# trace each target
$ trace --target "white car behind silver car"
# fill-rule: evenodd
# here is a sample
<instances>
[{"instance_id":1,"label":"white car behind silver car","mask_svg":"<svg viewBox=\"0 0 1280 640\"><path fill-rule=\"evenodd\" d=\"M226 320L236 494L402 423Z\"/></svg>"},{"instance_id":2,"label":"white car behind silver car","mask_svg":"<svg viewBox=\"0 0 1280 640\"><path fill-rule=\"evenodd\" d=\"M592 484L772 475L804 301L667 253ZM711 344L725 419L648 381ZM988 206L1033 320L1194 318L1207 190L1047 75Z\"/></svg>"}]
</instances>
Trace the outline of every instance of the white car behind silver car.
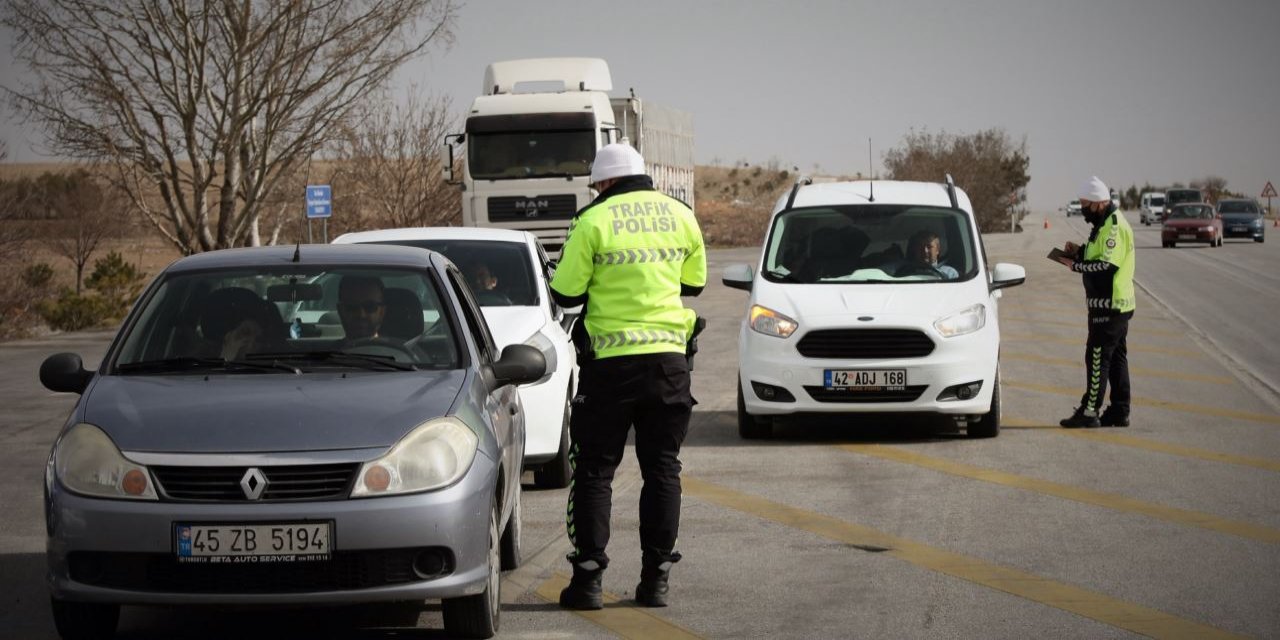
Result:
<instances>
[{"instance_id":1,"label":"white car behind silver car","mask_svg":"<svg viewBox=\"0 0 1280 640\"><path fill-rule=\"evenodd\" d=\"M918 413L951 415L964 423L971 438L997 436L1000 412L998 299L1002 288L1022 284L1026 270L1012 263L989 266L967 194L948 184L890 181L799 184L777 201L756 274L746 263L725 268L723 284L750 292L749 311L741 326L739 341L739 433L744 438L770 437L774 418L791 415L851 413Z\"/></svg>"},{"instance_id":2,"label":"white car behind silver car","mask_svg":"<svg viewBox=\"0 0 1280 640\"><path fill-rule=\"evenodd\" d=\"M566 488L572 475L568 459L570 402L576 387L576 355L566 329L565 312L552 299L549 292L550 262L534 234L510 229L458 227L423 227L379 230L344 234L333 240L335 244L373 243L412 246L438 251L459 266L469 279L472 290L499 348L512 344L529 344L542 351L547 361L547 375L542 380L520 386L519 391L526 413L525 469L534 469L536 485L549 488Z\"/></svg>"}]
</instances>

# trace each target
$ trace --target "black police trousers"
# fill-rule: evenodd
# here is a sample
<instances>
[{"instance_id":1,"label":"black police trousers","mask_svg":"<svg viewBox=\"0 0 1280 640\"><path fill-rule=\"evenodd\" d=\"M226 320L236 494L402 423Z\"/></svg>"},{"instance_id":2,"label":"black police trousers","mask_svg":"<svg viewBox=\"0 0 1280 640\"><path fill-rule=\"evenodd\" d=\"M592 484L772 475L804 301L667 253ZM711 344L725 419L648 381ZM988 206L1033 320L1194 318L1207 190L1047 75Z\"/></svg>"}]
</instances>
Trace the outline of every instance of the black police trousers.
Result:
<instances>
[{"instance_id":1,"label":"black police trousers","mask_svg":"<svg viewBox=\"0 0 1280 640\"><path fill-rule=\"evenodd\" d=\"M1088 415L1097 415L1102 409L1102 405L1109 384L1111 388L1111 411L1127 416L1130 409L1130 384L1127 355L1127 336L1128 324L1134 312L1111 315L1093 315L1088 318L1089 325L1085 359L1087 376L1086 388L1081 401L1081 410Z\"/></svg>"},{"instance_id":2,"label":"black police trousers","mask_svg":"<svg viewBox=\"0 0 1280 640\"><path fill-rule=\"evenodd\" d=\"M567 505L566 526L574 551L568 559L576 565L607 567L608 560L605 550L609 540L612 480L623 455L630 428L635 426L635 450L644 482L639 503L640 537L643 556L649 561L664 562L679 558L673 553L679 529L681 495L679 451L686 435L693 404L688 363L684 354L665 353L612 357L582 363L577 392L572 402L570 462L574 471Z\"/></svg>"}]
</instances>

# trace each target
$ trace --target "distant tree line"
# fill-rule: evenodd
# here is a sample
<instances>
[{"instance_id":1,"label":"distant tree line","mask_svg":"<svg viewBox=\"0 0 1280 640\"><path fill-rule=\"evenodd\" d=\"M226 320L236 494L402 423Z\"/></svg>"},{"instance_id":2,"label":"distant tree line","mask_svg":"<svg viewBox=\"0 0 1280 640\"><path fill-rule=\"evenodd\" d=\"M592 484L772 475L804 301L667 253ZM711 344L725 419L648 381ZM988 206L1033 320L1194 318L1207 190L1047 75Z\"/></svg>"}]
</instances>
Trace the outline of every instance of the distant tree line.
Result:
<instances>
[{"instance_id":1,"label":"distant tree line","mask_svg":"<svg viewBox=\"0 0 1280 640\"><path fill-rule=\"evenodd\" d=\"M1201 190L1207 202L1215 203L1224 198L1245 198L1251 196L1228 189L1228 181L1224 178L1213 175L1183 183L1176 181L1166 186L1156 186L1146 182L1140 187L1135 184L1131 185L1121 193L1121 205L1123 209L1137 209L1141 203L1141 195L1145 193L1154 192L1162 193L1170 189L1183 188L1197 188Z\"/></svg>"}]
</instances>

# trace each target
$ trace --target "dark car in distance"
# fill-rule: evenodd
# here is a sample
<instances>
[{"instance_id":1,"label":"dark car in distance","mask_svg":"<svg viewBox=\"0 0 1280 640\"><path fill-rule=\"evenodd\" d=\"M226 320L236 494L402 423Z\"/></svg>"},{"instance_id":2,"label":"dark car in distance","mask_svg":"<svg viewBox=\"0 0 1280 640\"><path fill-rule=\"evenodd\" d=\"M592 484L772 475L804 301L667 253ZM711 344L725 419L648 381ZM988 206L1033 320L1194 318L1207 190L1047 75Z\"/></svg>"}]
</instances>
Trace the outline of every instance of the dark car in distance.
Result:
<instances>
[{"instance_id":1,"label":"dark car in distance","mask_svg":"<svg viewBox=\"0 0 1280 640\"><path fill-rule=\"evenodd\" d=\"M1218 213L1222 219L1224 237L1242 237L1251 238L1256 242L1261 243L1265 241L1265 223L1260 206L1252 199L1242 198L1238 199L1223 199L1218 204Z\"/></svg>"},{"instance_id":2,"label":"dark car in distance","mask_svg":"<svg viewBox=\"0 0 1280 640\"><path fill-rule=\"evenodd\" d=\"M1162 247L1173 248L1180 242L1199 242L1208 243L1210 247L1220 247L1223 241L1223 227L1222 220L1209 203L1193 203L1174 206L1163 221L1161 233Z\"/></svg>"},{"instance_id":3,"label":"dark car in distance","mask_svg":"<svg viewBox=\"0 0 1280 640\"><path fill-rule=\"evenodd\" d=\"M1165 191L1164 214L1161 220L1170 215L1173 208L1180 204L1195 203L1201 203L1206 201L1201 190L1197 188L1172 188Z\"/></svg>"}]
</instances>

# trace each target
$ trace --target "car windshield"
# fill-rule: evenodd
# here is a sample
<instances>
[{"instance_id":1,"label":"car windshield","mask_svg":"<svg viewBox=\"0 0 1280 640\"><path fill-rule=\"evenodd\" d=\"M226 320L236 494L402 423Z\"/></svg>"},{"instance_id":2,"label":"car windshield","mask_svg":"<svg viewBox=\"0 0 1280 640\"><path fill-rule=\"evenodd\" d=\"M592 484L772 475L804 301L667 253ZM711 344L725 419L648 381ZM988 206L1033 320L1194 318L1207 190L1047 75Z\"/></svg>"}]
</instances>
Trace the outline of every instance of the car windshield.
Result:
<instances>
[{"instance_id":1,"label":"car windshield","mask_svg":"<svg viewBox=\"0 0 1280 640\"><path fill-rule=\"evenodd\" d=\"M1182 206L1174 209L1169 217L1173 219L1211 219L1215 217L1212 208L1205 206Z\"/></svg>"},{"instance_id":2,"label":"car windshield","mask_svg":"<svg viewBox=\"0 0 1280 640\"><path fill-rule=\"evenodd\" d=\"M1219 204L1219 211L1224 214L1231 213L1239 213L1256 214L1260 212L1257 205L1251 202L1243 201L1225 201Z\"/></svg>"},{"instance_id":3,"label":"car windshield","mask_svg":"<svg viewBox=\"0 0 1280 640\"><path fill-rule=\"evenodd\" d=\"M1163 206L1166 200L1162 197L1152 197L1150 200L1150 206L1156 207Z\"/></svg>"},{"instance_id":4,"label":"car windshield","mask_svg":"<svg viewBox=\"0 0 1280 640\"><path fill-rule=\"evenodd\" d=\"M251 267L165 275L144 302L135 322L130 325L114 364L117 373L248 372L279 371L305 372L338 369L389 371L429 368L452 369L460 366L458 333L451 322L434 279L426 270L341 267L326 268L309 265L301 267Z\"/></svg>"},{"instance_id":5,"label":"car windshield","mask_svg":"<svg viewBox=\"0 0 1280 640\"><path fill-rule=\"evenodd\" d=\"M1171 206L1186 202L1199 202L1202 198L1199 190L1175 190L1167 192L1166 199Z\"/></svg>"},{"instance_id":6,"label":"car windshield","mask_svg":"<svg viewBox=\"0 0 1280 640\"><path fill-rule=\"evenodd\" d=\"M426 239L381 241L376 244L393 244L434 250L446 256L458 266L465 275L478 303L482 306L535 306L539 304L538 290L527 245L523 243L505 241Z\"/></svg>"},{"instance_id":7,"label":"car windshield","mask_svg":"<svg viewBox=\"0 0 1280 640\"><path fill-rule=\"evenodd\" d=\"M851 205L797 209L775 216L769 235L762 275L771 281L794 283L857 283L938 282L968 280L976 274L978 265L969 218L965 213L953 209L906 205Z\"/></svg>"},{"instance_id":8,"label":"car windshield","mask_svg":"<svg viewBox=\"0 0 1280 640\"><path fill-rule=\"evenodd\" d=\"M575 131L518 131L469 134L468 150L469 168L473 179L517 179L545 177L585 176L589 174L595 151L595 133L591 130Z\"/></svg>"}]
</instances>

